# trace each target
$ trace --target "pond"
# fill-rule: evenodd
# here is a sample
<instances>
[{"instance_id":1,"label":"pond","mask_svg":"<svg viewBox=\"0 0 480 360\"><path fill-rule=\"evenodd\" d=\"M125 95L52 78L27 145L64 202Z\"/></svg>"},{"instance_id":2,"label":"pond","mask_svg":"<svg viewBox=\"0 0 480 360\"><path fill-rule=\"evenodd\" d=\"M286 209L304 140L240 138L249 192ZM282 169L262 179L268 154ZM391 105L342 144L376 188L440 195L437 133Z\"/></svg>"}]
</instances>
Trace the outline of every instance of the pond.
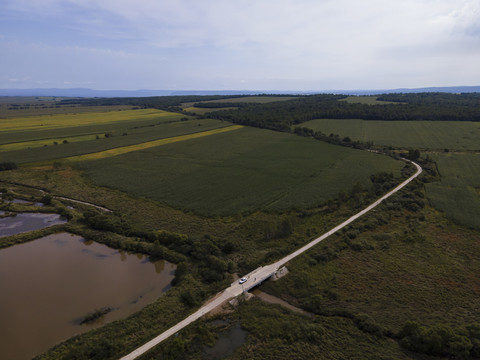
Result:
<instances>
[{"instance_id":1,"label":"pond","mask_svg":"<svg viewBox=\"0 0 480 360\"><path fill-rule=\"evenodd\" d=\"M9 236L29 231L36 230L55 225L66 223L68 221L57 214L35 213L18 213L13 216L9 216L0 218L0 237L5 236Z\"/></svg>"},{"instance_id":2,"label":"pond","mask_svg":"<svg viewBox=\"0 0 480 360\"><path fill-rule=\"evenodd\" d=\"M58 343L73 336L112 321L127 317L155 300L170 288L170 283L174 276L175 265L165 261L151 262L143 255L122 252L94 242L86 241L80 237L65 233L52 235L27 243L0 250L0 358L14 360L30 359ZM112 311L94 323L80 325L81 320L88 314L108 306Z\"/></svg>"},{"instance_id":3,"label":"pond","mask_svg":"<svg viewBox=\"0 0 480 360\"><path fill-rule=\"evenodd\" d=\"M234 354L235 350L242 345L243 345L246 339L247 332L241 328L240 322L235 325L225 332L220 334L220 335L213 347L204 347L204 358L212 360L216 360L223 359L230 356Z\"/></svg>"},{"instance_id":4,"label":"pond","mask_svg":"<svg viewBox=\"0 0 480 360\"><path fill-rule=\"evenodd\" d=\"M44 206L44 204L40 202L33 202L25 200L19 199L14 199L11 201L6 201L8 202L16 204L32 205L42 207Z\"/></svg>"}]
</instances>

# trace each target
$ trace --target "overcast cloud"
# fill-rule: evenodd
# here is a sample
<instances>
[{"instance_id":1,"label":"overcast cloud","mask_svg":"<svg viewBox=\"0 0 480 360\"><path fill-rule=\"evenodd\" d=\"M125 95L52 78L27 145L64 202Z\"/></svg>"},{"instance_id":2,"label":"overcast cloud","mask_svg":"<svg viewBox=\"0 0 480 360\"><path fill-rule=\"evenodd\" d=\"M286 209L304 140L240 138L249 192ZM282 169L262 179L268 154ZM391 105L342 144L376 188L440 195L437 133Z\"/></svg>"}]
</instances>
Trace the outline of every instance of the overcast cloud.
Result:
<instances>
[{"instance_id":1,"label":"overcast cloud","mask_svg":"<svg viewBox=\"0 0 480 360\"><path fill-rule=\"evenodd\" d=\"M396 1L374 0L168 0L3 0L0 4L0 88L62 87L87 87L95 89L134 89L275 90L376 89L435 86L480 85L480 2L476 0L410 0Z\"/></svg>"}]
</instances>

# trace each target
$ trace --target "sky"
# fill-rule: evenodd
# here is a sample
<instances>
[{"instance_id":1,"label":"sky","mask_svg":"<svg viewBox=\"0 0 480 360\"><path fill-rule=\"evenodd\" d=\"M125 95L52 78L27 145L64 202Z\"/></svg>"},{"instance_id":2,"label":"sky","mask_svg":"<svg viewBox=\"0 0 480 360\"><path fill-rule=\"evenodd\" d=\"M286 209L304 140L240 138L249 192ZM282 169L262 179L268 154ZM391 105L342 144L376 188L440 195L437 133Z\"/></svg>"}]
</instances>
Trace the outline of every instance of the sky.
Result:
<instances>
[{"instance_id":1,"label":"sky","mask_svg":"<svg viewBox=\"0 0 480 360\"><path fill-rule=\"evenodd\" d=\"M338 89L383 89L440 86L480 86L480 0L468 0L206 0L0 0L0 88L89 88L99 90L134 90L138 89L175 90L287 90L304 91Z\"/></svg>"}]
</instances>

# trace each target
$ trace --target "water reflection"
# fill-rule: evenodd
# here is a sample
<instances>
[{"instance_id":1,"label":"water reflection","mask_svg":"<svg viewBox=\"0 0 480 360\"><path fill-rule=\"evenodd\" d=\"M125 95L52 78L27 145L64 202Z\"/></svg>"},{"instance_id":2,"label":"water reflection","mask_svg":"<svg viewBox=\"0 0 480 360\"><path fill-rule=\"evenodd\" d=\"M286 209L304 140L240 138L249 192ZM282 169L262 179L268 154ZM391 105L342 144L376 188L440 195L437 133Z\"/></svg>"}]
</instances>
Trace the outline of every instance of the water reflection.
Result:
<instances>
[{"instance_id":1,"label":"water reflection","mask_svg":"<svg viewBox=\"0 0 480 360\"><path fill-rule=\"evenodd\" d=\"M0 250L0 359L9 359L14 360L29 359L59 342L77 334L111 321L123 318L139 310L159 297L168 288L176 266L165 261L152 263L143 261L146 257L120 252L97 243L83 240L79 237L64 233L52 235L27 243ZM105 306L114 309L97 322L90 324L78 325L80 318Z\"/></svg>"},{"instance_id":2,"label":"water reflection","mask_svg":"<svg viewBox=\"0 0 480 360\"><path fill-rule=\"evenodd\" d=\"M34 202L21 199L14 199L10 201L5 201L8 203L21 204L28 205L32 205L40 207L42 207L45 205L41 202Z\"/></svg>"},{"instance_id":3,"label":"water reflection","mask_svg":"<svg viewBox=\"0 0 480 360\"><path fill-rule=\"evenodd\" d=\"M0 237L13 235L34 230L36 230L55 225L66 223L67 221L57 214L31 213L15 213L11 216L0 218Z\"/></svg>"},{"instance_id":4,"label":"water reflection","mask_svg":"<svg viewBox=\"0 0 480 360\"><path fill-rule=\"evenodd\" d=\"M158 261L160 262L155 262L155 271L158 275L159 274L165 270L165 262L162 262Z\"/></svg>"},{"instance_id":5,"label":"water reflection","mask_svg":"<svg viewBox=\"0 0 480 360\"><path fill-rule=\"evenodd\" d=\"M119 251L120 255L120 258L122 262L125 262L127 259L127 255L125 251Z\"/></svg>"}]
</instances>

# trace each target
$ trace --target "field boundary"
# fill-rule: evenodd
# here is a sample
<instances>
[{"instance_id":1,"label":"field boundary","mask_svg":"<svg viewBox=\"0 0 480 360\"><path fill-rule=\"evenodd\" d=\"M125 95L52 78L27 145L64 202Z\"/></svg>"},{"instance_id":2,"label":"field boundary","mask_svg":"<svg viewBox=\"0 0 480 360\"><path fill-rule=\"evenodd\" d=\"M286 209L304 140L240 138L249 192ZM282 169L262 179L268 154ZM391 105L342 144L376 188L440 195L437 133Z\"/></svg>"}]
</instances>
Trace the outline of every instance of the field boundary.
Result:
<instances>
[{"instance_id":1,"label":"field boundary","mask_svg":"<svg viewBox=\"0 0 480 360\"><path fill-rule=\"evenodd\" d=\"M237 130L245 127L241 125L233 125L216 129L183 135L159 139L138 144L114 148L98 152L50 160L43 162L37 162L26 164L24 165L31 166L46 165L57 161L76 162L95 160L97 160L117 156L132 152L169 144L177 142L200 138L203 137L227 132Z\"/></svg>"}]
</instances>

